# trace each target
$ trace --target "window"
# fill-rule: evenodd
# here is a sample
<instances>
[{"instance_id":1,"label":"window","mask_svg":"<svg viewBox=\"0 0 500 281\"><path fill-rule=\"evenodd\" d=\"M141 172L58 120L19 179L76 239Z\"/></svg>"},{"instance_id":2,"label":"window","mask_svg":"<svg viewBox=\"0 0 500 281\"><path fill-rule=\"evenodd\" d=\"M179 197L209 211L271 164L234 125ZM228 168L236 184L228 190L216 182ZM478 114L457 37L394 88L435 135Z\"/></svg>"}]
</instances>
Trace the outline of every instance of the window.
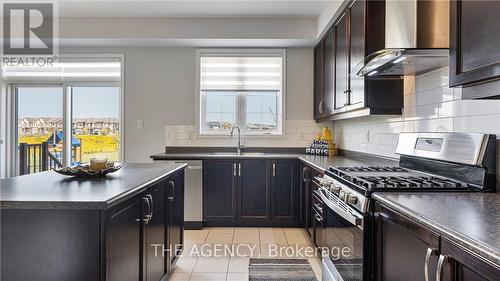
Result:
<instances>
[{"instance_id":1,"label":"window","mask_svg":"<svg viewBox=\"0 0 500 281\"><path fill-rule=\"evenodd\" d=\"M11 164L17 174L34 173L55 168L83 163L89 163L91 158L106 158L111 161L120 161L123 155L121 122L122 100L121 74L122 70L121 57L90 58L66 58L50 67L19 67L9 66L3 68L2 81L7 82L13 94L12 104L15 109L12 113L14 124L12 154L16 162Z\"/></svg>"},{"instance_id":2,"label":"window","mask_svg":"<svg viewBox=\"0 0 500 281\"><path fill-rule=\"evenodd\" d=\"M285 70L285 50L198 50L197 58L199 65L199 103L198 134L203 135L228 135L233 125L238 125L244 135L283 135L283 114Z\"/></svg>"}]
</instances>

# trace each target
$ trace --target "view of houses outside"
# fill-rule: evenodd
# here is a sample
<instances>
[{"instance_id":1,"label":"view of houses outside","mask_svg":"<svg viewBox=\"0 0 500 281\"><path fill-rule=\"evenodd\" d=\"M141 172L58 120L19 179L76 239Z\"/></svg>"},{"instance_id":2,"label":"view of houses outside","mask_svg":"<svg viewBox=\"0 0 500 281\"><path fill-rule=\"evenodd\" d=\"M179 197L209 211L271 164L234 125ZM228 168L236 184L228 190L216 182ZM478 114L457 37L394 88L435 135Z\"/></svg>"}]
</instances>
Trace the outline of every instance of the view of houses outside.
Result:
<instances>
[{"instance_id":1,"label":"view of houses outside","mask_svg":"<svg viewBox=\"0 0 500 281\"><path fill-rule=\"evenodd\" d=\"M88 163L92 157L106 158L110 161L120 161L120 136L119 109L119 87L72 87L72 114L73 118L72 127L73 138L72 142L72 164ZM48 143L49 150L57 159L62 159L62 152L63 120L62 116L63 100L62 88L56 87L43 87L39 88L27 87L18 89L18 142L33 145Z\"/></svg>"}]
</instances>

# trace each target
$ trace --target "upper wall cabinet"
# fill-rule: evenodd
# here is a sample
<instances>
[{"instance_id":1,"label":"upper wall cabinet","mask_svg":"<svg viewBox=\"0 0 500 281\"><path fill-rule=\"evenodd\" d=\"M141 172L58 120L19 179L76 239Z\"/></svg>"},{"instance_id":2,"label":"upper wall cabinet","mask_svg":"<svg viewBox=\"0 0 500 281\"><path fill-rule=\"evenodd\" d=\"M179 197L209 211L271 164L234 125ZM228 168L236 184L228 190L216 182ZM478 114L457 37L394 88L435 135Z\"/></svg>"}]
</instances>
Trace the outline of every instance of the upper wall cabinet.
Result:
<instances>
[{"instance_id":1,"label":"upper wall cabinet","mask_svg":"<svg viewBox=\"0 0 500 281\"><path fill-rule=\"evenodd\" d=\"M468 86L475 84L493 80L500 79L500 21L499 17L500 13L500 1L475 1L453 0L450 3L450 77L450 86Z\"/></svg>"},{"instance_id":2,"label":"upper wall cabinet","mask_svg":"<svg viewBox=\"0 0 500 281\"><path fill-rule=\"evenodd\" d=\"M353 71L358 63L364 63L364 59L371 53L377 50L383 49L385 40L385 1L377 1L355 0L344 2L336 15L332 26L315 48L315 86L314 97L315 103L314 116L317 121L336 120L369 115L384 114L401 115L403 105L403 82L402 78L383 77L371 78L358 77Z\"/></svg>"}]
</instances>

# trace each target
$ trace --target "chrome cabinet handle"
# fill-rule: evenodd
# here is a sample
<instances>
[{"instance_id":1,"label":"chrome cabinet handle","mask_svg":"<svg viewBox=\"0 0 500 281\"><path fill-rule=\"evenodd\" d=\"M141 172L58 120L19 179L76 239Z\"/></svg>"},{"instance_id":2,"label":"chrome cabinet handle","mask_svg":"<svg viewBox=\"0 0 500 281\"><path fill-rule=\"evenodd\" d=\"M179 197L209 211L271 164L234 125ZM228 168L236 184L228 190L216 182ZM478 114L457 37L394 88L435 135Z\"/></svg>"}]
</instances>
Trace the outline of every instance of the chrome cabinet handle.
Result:
<instances>
[{"instance_id":1,"label":"chrome cabinet handle","mask_svg":"<svg viewBox=\"0 0 500 281\"><path fill-rule=\"evenodd\" d=\"M436 272L436 281L441 281L442 273L442 268L445 261L448 257L443 255L440 255L438 261Z\"/></svg>"},{"instance_id":2,"label":"chrome cabinet handle","mask_svg":"<svg viewBox=\"0 0 500 281\"><path fill-rule=\"evenodd\" d=\"M273 177L277 176L276 175L276 165L277 164L273 163L272 172Z\"/></svg>"},{"instance_id":3,"label":"chrome cabinet handle","mask_svg":"<svg viewBox=\"0 0 500 281\"><path fill-rule=\"evenodd\" d=\"M236 167L237 164L235 162L233 165L233 176L237 176Z\"/></svg>"},{"instance_id":4,"label":"chrome cabinet handle","mask_svg":"<svg viewBox=\"0 0 500 281\"><path fill-rule=\"evenodd\" d=\"M147 211L142 220L145 224L149 224L148 223L150 219L149 214L150 216L150 208L151 210L149 199L148 197L143 197L142 199L145 203L147 207Z\"/></svg>"},{"instance_id":5,"label":"chrome cabinet handle","mask_svg":"<svg viewBox=\"0 0 500 281\"><path fill-rule=\"evenodd\" d=\"M241 176L241 163L238 163L238 176L242 177Z\"/></svg>"},{"instance_id":6,"label":"chrome cabinet handle","mask_svg":"<svg viewBox=\"0 0 500 281\"><path fill-rule=\"evenodd\" d=\"M323 101L320 101L318 105L318 109L319 113L321 113L322 115L323 111Z\"/></svg>"},{"instance_id":7,"label":"chrome cabinet handle","mask_svg":"<svg viewBox=\"0 0 500 281\"><path fill-rule=\"evenodd\" d=\"M437 250L436 250L429 248L428 247L425 259L424 268L424 273L425 281L430 281L429 276L429 265L430 257L433 255L437 254Z\"/></svg>"},{"instance_id":8,"label":"chrome cabinet handle","mask_svg":"<svg viewBox=\"0 0 500 281\"><path fill-rule=\"evenodd\" d=\"M174 181L169 181L169 185L171 186L172 195L170 196L168 196L168 200L170 201L174 201L175 195L175 185Z\"/></svg>"},{"instance_id":9,"label":"chrome cabinet handle","mask_svg":"<svg viewBox=\"0 0 500 281\"><path fill-rule=\"evenodd\" d=\"M154 208L152 195L149 194L145 196L149 199L151 208L150 211L149 216L149 220L151 220L153 216Z\"/></svg>"}]
</instances>

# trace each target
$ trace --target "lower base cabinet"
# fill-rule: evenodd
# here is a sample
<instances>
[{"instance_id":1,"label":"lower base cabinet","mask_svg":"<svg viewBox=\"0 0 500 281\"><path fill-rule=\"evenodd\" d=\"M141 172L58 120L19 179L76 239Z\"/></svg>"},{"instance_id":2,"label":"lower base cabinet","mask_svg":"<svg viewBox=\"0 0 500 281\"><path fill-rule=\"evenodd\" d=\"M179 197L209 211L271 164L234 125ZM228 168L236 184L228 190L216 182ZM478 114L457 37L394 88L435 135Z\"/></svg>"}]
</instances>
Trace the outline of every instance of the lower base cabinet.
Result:
<instances>
[{"instance_id":1,"label":"lower base cabinet","mask_svg":"<svg viewBox=\"0 0 500 281\"><path fill-rule=\"evenodd\" d=\"M184 193L183 184L184 172L178 172L152 185L144 192L120 204L105 211L106 237L105 241L106 249L106 272L105 281L138 281L160 281L170 273L182 248L183 239Z\"/></svg>"},{"instance_id":2,"label":"lower base cabinet","mask_svg":"<svg viewBox=\"0 0 500 281\"><path fill-rule=\"evenodd\" d=\"M229 159L227 160L205 160L203 164L204 173L203 182L203 199L204 205L203 218L205 226L299 226L299 191L300 175L298 171L299 164L297 159Z\"/></svg>"},{"instance_id":3,"label":"lower base cabinet","mask_svg":"<svg viewBox=\"0 0 500 281\"><path fill-rule=\"evenodd\" d=\"M411 281L487 281L500 281L500 268L486 262L482 258L414 221L381 204L375 203L375 215L374 256L376 281L398 281L402 280Z\"/></svg>"}]
</instances>

